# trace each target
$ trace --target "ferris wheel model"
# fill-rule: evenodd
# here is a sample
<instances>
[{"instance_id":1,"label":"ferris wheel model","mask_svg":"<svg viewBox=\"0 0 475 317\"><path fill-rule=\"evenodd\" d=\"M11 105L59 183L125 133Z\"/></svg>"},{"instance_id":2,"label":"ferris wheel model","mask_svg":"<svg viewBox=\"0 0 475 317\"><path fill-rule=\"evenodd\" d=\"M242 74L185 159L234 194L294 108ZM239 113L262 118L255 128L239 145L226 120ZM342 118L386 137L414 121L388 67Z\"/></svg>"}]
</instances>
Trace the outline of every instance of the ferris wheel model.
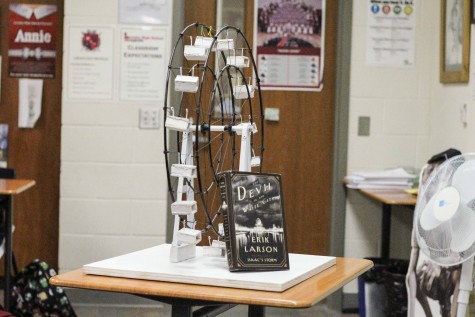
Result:
<instances>
[{"instance_id":1,"label":"ferris wheel model","mask_svg":"<svg viewBox=\"0 0 475 317\"><path fill-rule=\"evenodd\" d=\"M203 255L214 256L223 256L225 252L224 234L222 226L221 207L221 199L217 179L218 172L229 170L250 171L262 171L264 149L263 112L261 88L256 64L248 41L240 29L228 25L216 31L209 27L197 22L186 27L179 35L173 50L168 67L164 108L164 151L169 195L172 201L171 212L174 218L173 237L170 252L170 262L179 262L195 257L197 244L207 236L208 241L203 241Z\"/></svg>"}]
</instances>

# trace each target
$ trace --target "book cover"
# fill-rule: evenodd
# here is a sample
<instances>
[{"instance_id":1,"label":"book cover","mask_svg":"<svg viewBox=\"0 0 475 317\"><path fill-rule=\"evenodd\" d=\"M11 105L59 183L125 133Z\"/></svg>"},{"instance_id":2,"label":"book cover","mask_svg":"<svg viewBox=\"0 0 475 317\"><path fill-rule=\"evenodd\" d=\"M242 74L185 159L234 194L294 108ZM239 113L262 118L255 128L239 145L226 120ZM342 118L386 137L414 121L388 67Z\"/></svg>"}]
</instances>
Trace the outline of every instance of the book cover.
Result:
<instances>
[{"instance_id":1,"label":"book cover","mask_svg":"<svg viewBox=\"0 0 475 317\"><path fill-rule=\"evenodd\" d=\"M259 271L288 270L289 266L282 191L281 178L280 174L272 174L229 171L218 174L218 179L222 200L222 209L225 235L227 259L230 271Z\"/></svg>"}]
</instances>

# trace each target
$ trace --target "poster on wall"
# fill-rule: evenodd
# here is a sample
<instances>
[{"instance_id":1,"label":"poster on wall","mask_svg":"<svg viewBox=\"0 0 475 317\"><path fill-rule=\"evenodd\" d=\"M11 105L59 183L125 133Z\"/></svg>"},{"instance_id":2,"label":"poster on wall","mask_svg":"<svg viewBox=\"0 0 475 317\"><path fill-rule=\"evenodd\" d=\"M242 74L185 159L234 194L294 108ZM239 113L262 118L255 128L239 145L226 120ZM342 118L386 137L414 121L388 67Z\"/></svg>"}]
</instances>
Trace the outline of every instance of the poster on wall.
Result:
<instances>
[{"instance_id":1,"label":"poster on wall","mask_svg":"<svg viewBox=\"0 0 475 317\"><path fill-rule=\"evenodd\" d=\"M170 7L172 4L172 0L119 0L119 23L136 24L170 24Z\"/></svg>"},{"instance_id":2,"label":"poster on wall","mask_svg":"<svg viewBox=\"0 0 475 317\"><path fill-rule=\"evenodd\" d=\"M37 122L40 117L42 110L43 83L43 79L28 79L24 78L19 80L18 114L18 128L33 128Z\"/></svg>"},{"instance_id":3,"label":"poster on wall","mask_svg":"<svg viewBox=\"0 0 475 317\"><path fill-rule=\"evenodd\" d=\"M55 74L56 50L57 28L57 5L23 4L10 4L9 9L9 40L8 55L9 59L8 66L9 76L17 77L54 78Z\"/></svg>"},{"instance_id":4,"label":"poster on wall","mask_svg":"<svg viewBox=\"0 0 475 317\"><path fill-rule=\"evenodd\" d=\"M121 30L121 49L120 68L121 72L120 87L120 99L128 101L159 101L164 99L164 94L166 67L166 48L167 44L166 31L162 29L135 29L130 28Z\"/></svg>"},{"instance_id":5,"label":"poster on wall","mask_svg":"<svg viewBox=\"0 0 475 317\"><path fill-rule=\"evenodd\" d=\"M256 55L256 61L262 89L273 90L296 90L319 91L323 88L324 51L325 19L325 0L255 0L254 42Z\"/></svg>"},{"instance_id":6,"label":"poster on wall","mask_svg":"<svg viewBox=\"0 0 475 317\"><path fill-rule=\"evenodd\" d=\"M110 27L76 26L69 27L69 39L67 71L67 98L81 100L113 100L113 84L114 80L113 63L113 51L114 47L113 42L114 30Z\"/></svg>"},{"instance_id":7,"label":"poster on wall","mask_svg":"<svg viewBox=\"0 0 475 317\"><path fill-rule=\"evenodd\" d=\"M379 0L367 0L367 13L366 62L367 66L388 67L413 67L415 64L415 33L416 27L415 0L397 0L393 1Z\"/></svg>"}]
</instances>

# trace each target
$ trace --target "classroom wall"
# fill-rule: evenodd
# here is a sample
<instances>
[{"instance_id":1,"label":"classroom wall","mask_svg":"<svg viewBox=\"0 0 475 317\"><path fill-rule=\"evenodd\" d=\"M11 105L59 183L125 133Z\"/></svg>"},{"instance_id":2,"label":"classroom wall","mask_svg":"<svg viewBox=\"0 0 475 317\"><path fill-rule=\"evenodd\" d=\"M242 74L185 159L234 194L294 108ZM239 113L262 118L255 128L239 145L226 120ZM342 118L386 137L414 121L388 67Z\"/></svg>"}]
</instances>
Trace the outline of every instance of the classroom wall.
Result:
<instances>
[{"instance_id":1,"label":"classroom wall","mask_svg":"<svg viewBox=\"0 0 475 317\"><path fill-rule=\"evenodd\" d=\"M99 5L95 0L65 0L64 51L64 73L68 72L69 27L75 25L94 27L111 27L114 31L114 99L108 103L91 100L69 100L66 95L68 76L63 76L61 148L59 269L63 272L80 267L84 264L156 245L165 242L167 209L166 204L167 191L163 152L163 135L161 129L139 129L139 110L144 107L162 109L163 103L141 103L119 101L119 55L120 51L119 32L122 26L118 24L118 0L101 0ZM170 49L168 45L165 60L168 65ZM169 39L170 39L170 27L164 27Z\"/></svg>"},{"instance_id":2,"label":"classroom wall","mask_svg":"<svg viewBox=\"0 0 475 317\"><path fill-rule=\"evenodd\" d=\"M161 130L139 130L138 125L138 113L141 105L116 101L107 103L66 100L63 95L62 121L59 266L61 271L77 268L83 264L165 242L166 224L166 188L163 162ZM348 172L403 166L417 169L421 167L430 155L452 146L463 151L475 151L475 107L470 86L466 84L443 85L439 83L439 14L440 2L417 1L416 52L416 67L407 69L378 68L365 66L367 0L354 0L353 7L348 165ZM381 205L352 191L347 191L345 237L345 256L354 257L379 256ZM78 24L83 25L112 26L118 32L117 1L109 0L101 1L101 6L95 6L92 0L65 0L65 15L64 68L67 72L68 26ZM394 208L391 256L403 258L409 255L409 240L413 212L406 208ZM357 123L360 116L371 117L370 137L357 136ZM460 124L459 108L464 102L469 105L469 124ZM356 284L352 283L345 291L356 292ZM115 51L117 60L119 50L117 41ZM116 77L115 90L117 95L118 81ZM67 86L67 75L63 84ZM151 103L152 107L162 107Z\"/></svg>"},{"instance_id":3,"label":"classroom wall","mask_svg":"<svg viewBox=\"0 0 475 317\"><path fill-rule=\"evenodd\" d=\"M368 0L355 0L353 4L353 15L351 65L350 110L348 162L348 173L363 170L377 170L400 166L412 168L418 171L430 156L452 147L465 152L475 152L475 105L473 89L473 78L469 84L443 84L439 83L440 27L440 1L416 1L416 67L407 69L369 67L365 65L366 41L366 24ZM380 240L381 205L348 189L346 211L345 256L355 257L379 256ZM409 258L410 234L412 229L413 213L411 209L404 207L395 207L392 214L391 257L398 258ZM369 137L357 136L357 124L359 116L369 116L371 120L371 132ZM464 125L460 119L460 109L465 102L468 107L468 124ZM356 283L354 282L345 288L345 292L356 293Z\"/></svg>"},{"instance_id":4,"label":"classroom wall","mask_svg":"<svg viewBox=\"0 0 475 317\"><path fill-rule=\"evenodd\" d=\"M416 36L415 67L410 68L371 67L366 65L366 27L369 1L365 0L355 0L353 4L353 16L350 91L348 151L348 174L357 171L368 171L399 167L406 167L417 170L421 167L433 150L429 142L431 133L430 116L435 72L433 68L438 68L438 60L434 48L436 39L432 35L437 28L434 24L438 13L438 6L431 1L416 1ZM378 257L381 241L381 204L361 195L353 190L347 190L345 237L345 257ZM391 258L408 258L410 250L410 237L413 213L411 209L404 207L394 207L392 215L391 248ZM362 117L370 117L370 136L358 136L358 118ZM345 292L356 293L358 285L354 282L345 288Z\"/></svg>"},{"instance_id":5,"label":"classroom wall","mask_svg":"<svg viewBox=\"0 0 475 317\"><path fill-rule=\"evenodd\" d=\"M439 73L439 69L438 65L440 53L439 44L439 32L432 32L435 34L427 34L433 38L434 44L432 48L434 52L434 67L432 71L432 97L430 119L430 130L429 149L432 154L450 147L458 149L463 153L475 152L475 79L473 76L473 72L475 65L475 34L472 28L471 35L471 58L470 65L471 71L469 83L451 84L441 84L438 79ZM460 114L461 108L465 103L468 109L467 124L462 123ZM434 17L434 30L440 30L440 21ZM440 6L440 0L438 0L436 5ZM471 27L475 26L471 23Z\"/></svg>"}]
</instances>

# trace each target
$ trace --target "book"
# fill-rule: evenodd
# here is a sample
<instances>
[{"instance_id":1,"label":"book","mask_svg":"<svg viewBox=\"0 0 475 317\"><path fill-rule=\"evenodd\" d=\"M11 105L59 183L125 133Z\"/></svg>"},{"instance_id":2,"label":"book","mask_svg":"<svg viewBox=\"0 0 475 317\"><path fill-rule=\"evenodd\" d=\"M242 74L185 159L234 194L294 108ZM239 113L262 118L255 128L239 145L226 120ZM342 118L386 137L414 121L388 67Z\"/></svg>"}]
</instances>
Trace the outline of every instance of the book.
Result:
<instances>
[{"instance_id":1,"label":"book","mask_svg":"<svg viewBox=\"0 0 475 317\"><path fill-rule=\"evenodd\" d=\"M280 174L272 174L230 171L218 173L218 182L220 189L222 201L221 209L222 209L228 266L230 271L262 271L289 270L289 264L285 223L281 178Z\"/></svg>"}]
</instances>

